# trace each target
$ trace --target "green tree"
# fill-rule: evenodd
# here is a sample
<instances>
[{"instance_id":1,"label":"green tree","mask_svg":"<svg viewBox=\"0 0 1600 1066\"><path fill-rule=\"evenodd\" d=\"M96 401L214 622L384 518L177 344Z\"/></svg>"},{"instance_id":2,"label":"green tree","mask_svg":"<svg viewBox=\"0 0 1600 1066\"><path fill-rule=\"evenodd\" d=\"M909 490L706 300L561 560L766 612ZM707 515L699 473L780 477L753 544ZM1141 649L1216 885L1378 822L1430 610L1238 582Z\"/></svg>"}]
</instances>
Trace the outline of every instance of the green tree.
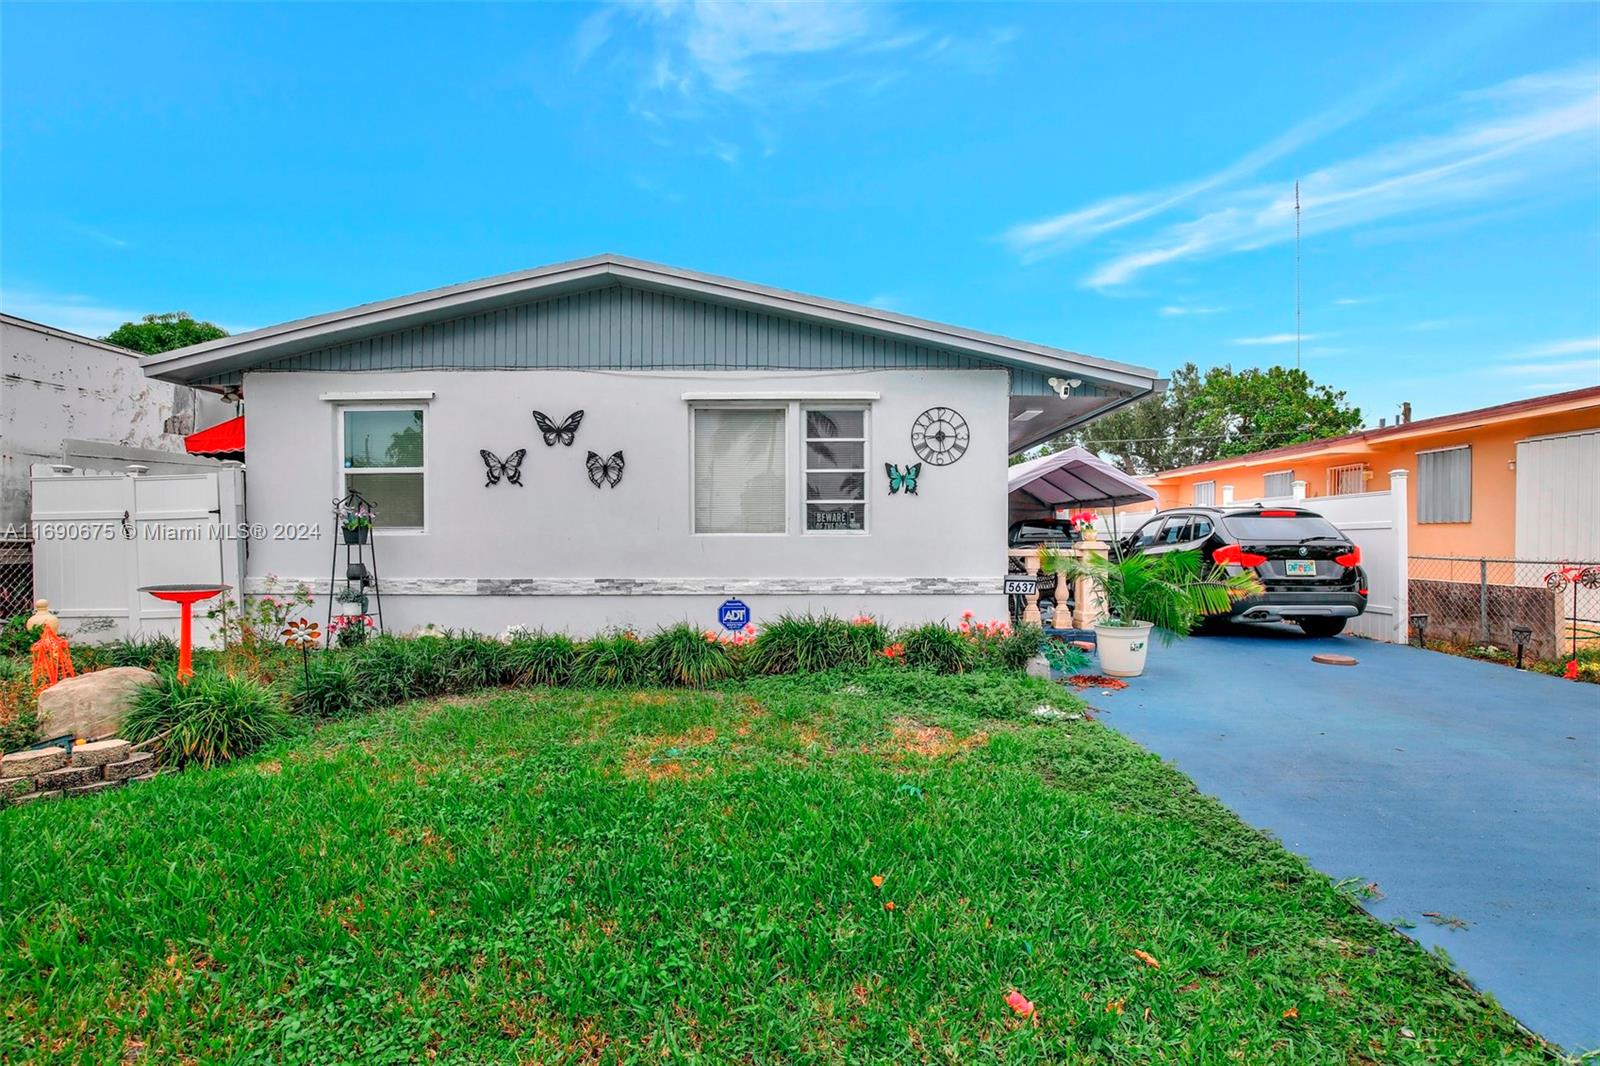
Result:
<instances>
[{"instance_id":1,"label":"green tree","mask_svg":"<svg viewBox=\"0 0 1600 1066\"><path fill-rule=\"evenodd\" d=\"M1344 392L1314 383L1304 371L1276 367L1235 371L1229 366L1216 367L1202 374L1192 361L1173 371L1166 391L1094 422L1045 446L1046 453L1076 444L1107 457L1129 473L1146 474L1271 448L1353 432L1361 426L1360 410L1347 404Z\"/></svg>"},{"instance_id":2,"label":"green tree","mask_svg":"<svg viewBox=\"0 0 1600 1066\"><path fill-rule=\"evenodd\" d=\"M126 322L102 339L109 343L148 355L160 353L228 336L227 332L213 323L194 319L186 312L178 312L145 315L139 323Z\"/></svg>"}]
</instances>

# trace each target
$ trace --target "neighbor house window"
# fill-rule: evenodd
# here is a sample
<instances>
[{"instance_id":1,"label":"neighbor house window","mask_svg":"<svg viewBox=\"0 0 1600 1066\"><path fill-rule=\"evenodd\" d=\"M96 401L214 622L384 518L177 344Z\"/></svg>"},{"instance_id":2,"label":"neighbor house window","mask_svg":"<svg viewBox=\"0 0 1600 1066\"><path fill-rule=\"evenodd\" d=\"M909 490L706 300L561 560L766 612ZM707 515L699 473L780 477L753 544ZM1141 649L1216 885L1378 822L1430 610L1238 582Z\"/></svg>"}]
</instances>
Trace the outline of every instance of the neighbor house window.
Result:
<instances>
[{"instance_id":1,"label":"neighbor house window","mask_svg":"<svg viewBox=\"0 0 1600 1066\"><path fill-rule=\"evenodd\" d=\"M1195 483L1193 487L1193 504L1197 506L1213 506L1215 502L1215 481L1205 481Z\"/></svg>"},{"instance_id":2,"label":"neighbor house window","mask_svg":"<svg viewBox=\"0 0 1600 1066\"><path fill-rule=\"evenodd\" d=\"M864 408L807 407L803 411L804 437L804 484L805 530L818 532L861 532L866 530L867 413Z\"/></svg>"},{"instance_id":3,"label":"neighbor house window","mask_svg":"<svg viewBox=\"0 0 1600 1066\"><path fill-rule=\"evenodd\" d=\"M1471 521L1471 450L1469 445L1418 453L1417 504L1417 522L1422 523L1465 523Z\"/></svg>"},{"instance_id":4,"label":"neighbor house window","mask_svg":"<svg viewBox=\"0 0 1600 1066\"><path fill-rule=\"evenodd\" d=\"M378 407L344 408L340 410L340 444L342 456L342 482L345 492L358 491L376 510L375 526L382 529L422 529L425 525L425 417L423 408L386 406Z\"/></svg>"},{"instance_id":5,"label":"neighbor house window","mask_svg":"<svg viewBox=\"0 0 1600 1066\"><path fill-rule=\"evenodd\" d=\"M1366 468L1362 463L1332 468L1328 471L1328 495L1356 494L1365 492Z\"/></svg>"},{"instance_id":6,"label":"neighbor house window","mask_svg":"<svg viewBox=\"0 0 1600 1066\"><path fill-rule=\"evenodd\" d=\"M1293 494L1293 470L1270 473L1263 475L1263 498L1288 497Z\"/></svg>"},{"instance_id":7,"label":"neighbor house window","mask_svg":"<svg viewBox=\"0 0 1600 1066\"><path fill-rule=\"evenodd\" d=\"M782 534L786 532L786 408L705 407L693 409L694 532L702 534Z\"/></svg>"}]
</instances>

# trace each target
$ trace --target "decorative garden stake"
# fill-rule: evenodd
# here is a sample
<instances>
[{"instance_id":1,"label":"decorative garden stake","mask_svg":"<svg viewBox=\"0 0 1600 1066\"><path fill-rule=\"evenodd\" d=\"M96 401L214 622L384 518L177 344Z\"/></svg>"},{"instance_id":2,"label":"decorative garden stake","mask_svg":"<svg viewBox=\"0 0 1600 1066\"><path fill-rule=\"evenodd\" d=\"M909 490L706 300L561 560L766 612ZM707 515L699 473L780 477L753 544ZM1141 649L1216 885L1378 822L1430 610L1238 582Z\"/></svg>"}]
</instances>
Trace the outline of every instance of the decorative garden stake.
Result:
<instances>
[{"instance_id":1,"label":"decorative garden stake","mask_svg":"<svg viewBox=\"0 0 1600 1066\"><path fill-rule=\"evenodd\" d=\"M556 426L543 412L534 410L532 414L547 446L553 447L559 442L565 446L572 446L575 436L586 412L580 409L569 415L565 421Z\"/></svg>"},{"instance_id":2,"label":"decorative garden stake","mask_svg":"<svg viewBox=\"0 0 1600 1066\"><path fill-rule=\"evenodd\" d=\"M885 462L885 467L889 482L889 491L891 495L896 494L903 488L908 495L916 495L918 478L922 468L922 463L910 464L902 471L894 464Z\"/></svg>"},{"instance_id":3,"label":"decorative garden stake","mask_svg":"<svg viewBox=\"0 0 1600 1066\"><path fill-rule=\"evenodd\" d=\"M527 453L527 449L518 449L502 460L489 451L480 449L479 453L486 467L487 480L484 487L490 487L500 482L502 478L512 485L522 487L520 468Z\"/></svg>"},{"instance_id":4,"label":"decorative garden stake","mask_svg":"<svg viewBox=\"0 0 1600 1066\"><path fill-rule=\"evenodd\" d=\"M322 635L318 626L315 622L303 617L289 623L283 630L281 635L287 647L299 650L302 656L304 677L308 690L310 685L309 672L309 657L311 649L320 641Z\"/></svg>"},{"instance_id":5,"label":"decorative garden stake","mask_svg":"<svg viewBox=\"0 0 1600 1066\"><path fill-rule=\"evenodd\" d=\"M598 490L608 484L613 487L617 486L622 478L624 467L624 459L623 452L619 450L611 455L610 459L603 459L594 451L588 451L586 462L589 479Z\"/></svg>"},{"instance_id":6,"label":"decorative garden stake","mask_svg":"<svg viewBox=\"0 0 1600 1066\"><path fill-rule=\"evenodd\" d=\"M36 692L53 685L63 677L74 677L75 673L67 640L59 634L59 619L50 610L47 599L35 600L35 613L27 620L26 629L40 631L39 639L32 645L32 683Z\"/></svg>"}]
</instances>

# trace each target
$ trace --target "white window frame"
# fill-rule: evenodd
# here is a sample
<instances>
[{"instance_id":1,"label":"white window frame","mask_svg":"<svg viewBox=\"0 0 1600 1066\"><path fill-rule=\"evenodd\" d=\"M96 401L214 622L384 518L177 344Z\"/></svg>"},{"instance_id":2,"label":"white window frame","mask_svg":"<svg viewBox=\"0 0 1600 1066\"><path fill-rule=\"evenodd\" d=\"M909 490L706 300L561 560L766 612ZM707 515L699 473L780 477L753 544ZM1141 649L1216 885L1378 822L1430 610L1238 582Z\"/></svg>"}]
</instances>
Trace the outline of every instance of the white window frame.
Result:
<instances>
[{"instance_id":1,"label":"white window frame","mask_svg":"<svg viewBox=\"0 0 1600 1066\"><path fill-rule=\"evenodd\" d=\"M795 403L755 400L691 401L688 406L688 469L689 487L688 525L691 536L713 538L779 538L788 536L793 528L793 498L788 492L788 485L793 481L795 462L793 435L790 428L794 420ZM697 529L695 502L697 498L695 471L697 410L754 410L780 412L784 420L782 437L784 446L784 530L769 532L702 532Z\"/></svg>"},{"instance_id":2,"label":"white window frame","mask_svg":"<svg viewBox=\"0 0 1600 1066\"><path fill-rule=\"evenodd\" d=\"M1326 496L1336 496L1360 494L1366 492L1366 485L1368 468L1365 463L1357 463L1332 467L1328 468L1326 474L1327 481L1326 488ZM1354 492L1349 493L1339 492L1338 486L1341 475L1350 472L1360 473L1360 487Z\"/></svg>"},{"instance_id":3,"label":"white window frame","mask_svg":"<svg viewBox=\"0 0 1600 1066\"><path fill-rule=\"evenodd\" d=\"M407 399L393 402L356 403L338 403L333 407L335 422L335 499L342 499L348 492L345 482L345 475L382 474L420 474L422 478L422 525L417 527L384 528L374 523L372 535L395 536L415 536L428 534L431 514L431 479L429 475L429 457L431 442L429 403L422 399ZM396 411L416 410L422 414L423 436L422 467L344 468L346 412L379 411Z\"/></svg>"},{"instance_id":4,"label":"white window frame","mask_svg":"<svg viewBox=\"0 0 1600 1066\"><path fill-rule=\"evenodd\" d=\"M1292 497L1294 493L1294 470L1290 469L1264 472L1262 476L1262 497L1267 498L1283 498ZM1275 494L1267 492L1267 479L1271 477L1288 475L1289 481L1289 488L1287 492L1280 494Z\"/></svg>"},{"instance_id":5,"label":"white window frame","mask_svg":"<svg viewBox=\"0 0 1600 1066\"><path fill-rule=\"evenodd\" d=\"M1206 481L1197 481L1191 485L1191 506L1216 506L1217 484L1214 479ZM1209 486L1211 491L1210 499L1202 501L1199 497L1199 490L1201 486Z\"/></svg>"},{"instance_id":6,"label":"white window frame","mask_svg":"<svg viewBox=\"0 0 1600 1066\"><path fill-rule=\"evenodd\" d=\"M1472 447L1469 443L1417 451L1417 476L1415 508L1417 524L1442 525L1466 525L1473 521L1473 464ZM1426 519L1422 518L1423 494L1430 489L1422 474L1421 456L1439 454L1448 452L1465 452L1467 456L1467 477L1466 518Z\"/></svg>"},{"instance_id":7,"label":"white window frame","mask_svg":"<svg viewBox=\"0 0 1600 1066\"><path fill-rule=\"evenodd\" d=\"M871 405L863 402L841 402L807 401L798 404L797 426L799 431L798 442L799 460L798 499L799 529L802 536L868 536L871 530L872 434ZM863 492L861 500L809 500L806 481L808 473L837 473L841 471L829 469L811 470L808 466L808 446L814 440L826 440L844 443L863 443ZM807 429L807 412L814 411L860 410L863 415L862 438L810 438ZM862 505L862 528L858 530L810 530L807 525L807 506L814 504Z\"/></svg>"}]
</instances>

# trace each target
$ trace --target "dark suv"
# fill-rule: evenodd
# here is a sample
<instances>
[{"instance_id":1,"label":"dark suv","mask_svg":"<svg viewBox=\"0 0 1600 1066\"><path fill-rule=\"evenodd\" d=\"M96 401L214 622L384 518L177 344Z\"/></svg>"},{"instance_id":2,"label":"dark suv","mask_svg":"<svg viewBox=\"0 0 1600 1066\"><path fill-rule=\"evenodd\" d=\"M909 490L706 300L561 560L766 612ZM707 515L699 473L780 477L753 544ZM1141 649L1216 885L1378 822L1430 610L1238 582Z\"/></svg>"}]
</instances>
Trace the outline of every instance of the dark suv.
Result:
<instances>
[{"instance_id":1,"label":"dark suv","mask_svg":"<svg viewBox=\"0 0 1600 1066\"><path fill-rule=\"evenodd\" d=\"M1161 512L1120 543L1125 554L1199 550L1206 560L1235 572L1252 569L1263 587L1263 593L1236 601L1229 616L1232 621L1251 622L1294 621L1310 636L1332 636L1342 631L1348 620L1366 611L1368 588L1358 545L1320 515L1301 508L1232 508L1190 507Z\"/></svg>"}]
</instances>

